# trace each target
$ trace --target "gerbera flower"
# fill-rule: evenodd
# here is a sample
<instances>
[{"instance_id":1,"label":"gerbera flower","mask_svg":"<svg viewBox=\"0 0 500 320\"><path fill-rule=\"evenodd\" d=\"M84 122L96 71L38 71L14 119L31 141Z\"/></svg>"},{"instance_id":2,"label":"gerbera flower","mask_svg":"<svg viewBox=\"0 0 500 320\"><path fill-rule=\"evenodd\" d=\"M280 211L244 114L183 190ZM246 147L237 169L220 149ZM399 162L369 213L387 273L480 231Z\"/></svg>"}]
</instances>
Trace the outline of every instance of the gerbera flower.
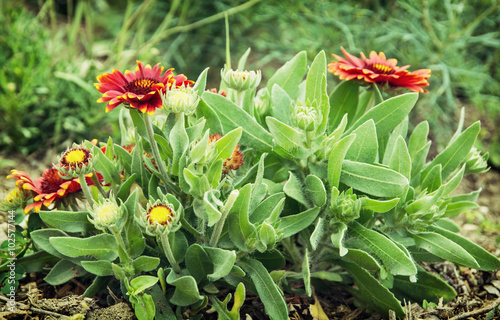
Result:
<instances>
[{"instance_id":1,"label":"gerbera flower","mask_svg":"<svg viewBox=\"0 0 500 320\"><path fill-rule=\"evenodd\" d=\"M338 76L342 80L351 80L355 79L370 83L375 83L383 86L387 85L392 88L404 87L415 92L422 92L429 93L422 88L429 86L428 79L431 74L431 70L427 69L422 69L412 72L407 71L409 65L398 67L396 59L387 59L383 51L378 54L372 50L368 59L361 51L361 60L345 51L343 47L340 48L346 58L333 54L332 56L339 61L332 61L328 66L328 71Z\"/></svg>"},{"instance_id":2,"label":"gerbera flower","mask_svg":"<svg viewBox=\"0 0 500 320\"><path fill-rule=\"evenodd\" d=\"M81 187L77 178L66 180L60 177L59 172L55 167L51 167L43 172L42 177L38 178L33 181L25 172L17 170L12 170L10 175L6 178L17 178L16 185L19 188L32 191L34 194L34 202L24 208L24 212L27 213L33 209L37 214L41 209L43 205L48 207L53 203L64 199L73 194L81 191ZM90 177L86 177L86 182L91 185L93 185L92 179ZM101 174L97 173L98 180L102 182L103 178Z\"/></svg>"},{"instance_id":3,"label":"gerbera flower","mask_svg":"<svg viewBox=\"0 0 500 320\"><path fill-rule=\"evenodd\" d=\"M132 108L137 109L143 113L153 114L157 108L162 108L162 100L160 94L173 87L189 86L195 83L182 75L173 76L173 69L169 69L162 75L164 68L159 66L159 63L152 68L149 64L144 66L142 62L137 61L138 66L134 72L127 70L124 75L120 71L113 69L112 73L105 73L97 77L99 83L95 83L97 90L104 94L97 102L108 102L106 108L106 112L111 111L119 105L123 103Z\"/></svg>"}]
</instances>

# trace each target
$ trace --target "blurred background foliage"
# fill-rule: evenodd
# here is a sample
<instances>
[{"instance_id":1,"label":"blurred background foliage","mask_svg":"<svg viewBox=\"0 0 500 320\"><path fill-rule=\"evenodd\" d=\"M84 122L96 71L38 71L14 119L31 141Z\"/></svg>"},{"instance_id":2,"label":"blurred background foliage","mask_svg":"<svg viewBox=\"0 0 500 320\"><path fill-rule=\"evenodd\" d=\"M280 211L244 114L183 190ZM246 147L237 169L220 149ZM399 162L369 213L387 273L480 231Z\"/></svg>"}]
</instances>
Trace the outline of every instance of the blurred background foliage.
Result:
<instances>
[{"instance_id":1,"label":"blurred background foliage","mask_svg":"<svg viewBox=\"0 0 500 320\"><path fill-rule=\"evenodd\" d=\"M190 0L79 0L42 0L20 1L4 0L0 5L0 112L0 151L28 154L49 148L63 149L73 141L96 138L105 141L108 135L116 135L117 111L104 116L104 106L95 102L99 95L92 85L100 73L134 68L135 60L153 64L157 62L195 79L202 70L210 65L209 86L218 86L220 69L225 61L225 42L224 13L229 15L232 57L235 61L248 47L252 48L248 68L261 69L265 78L299 51L305 50L311 60L320 50L340 55L340 45L352 54L384 51L387 57L397 58L400 66L411 64L410 70L428 68L432 70L430 94L422 94L412 116L414 123L423 119L428 120L438 149L445 145L451 136L460 106L465 106L471 120L482 118L483 125L481 150L489 151L492 165L500 166L500 131L495 129L500 116L500 8L498 0L363 0L359 1L323 0L312 1L304 0L214 0L210 1ZM328 81L335 83L339 80L330 73Z\"/></svg>"}]
</instances>

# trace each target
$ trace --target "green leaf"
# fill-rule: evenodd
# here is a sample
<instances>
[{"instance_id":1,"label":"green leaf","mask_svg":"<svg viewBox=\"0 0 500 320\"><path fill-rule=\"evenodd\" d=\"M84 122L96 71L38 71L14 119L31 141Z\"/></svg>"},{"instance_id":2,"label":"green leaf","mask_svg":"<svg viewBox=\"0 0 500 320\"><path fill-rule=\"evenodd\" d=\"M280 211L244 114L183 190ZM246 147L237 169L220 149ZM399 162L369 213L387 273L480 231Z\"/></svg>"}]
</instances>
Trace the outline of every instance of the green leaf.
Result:
<instances>
[{"instance_id":1,"label":"green leaf","mask_svg":"<svg viewBox=\"0 0 500 320\"><path fill-rule=\"evenodd\" d=\"M145 276L140 276L135 278L130 281L130 286L133 290L133 294L138 294L143 292L157 283L159 279L157 277L144 275Z\"/></svg>"},{"instance_id":2,"label":"green leaf","mask_svg":"<svg viewBox=\"0 0 500 320\"><path fill-rule=\"evenodd\" d=\"M293 235L301 231L309 226L316 218L320 212L320 208L316 207L304 211L298 214L292 215L287 216L280 219L281 223L280 224L280 228L284 235L284 237L288 237Z\"/></svg>"},{"instance_id":3,"label":"green leaf","mask_svg":"<svg viewBox=\"0 0 500 320\"><path fill-rule=\"evenodd\" d=\"M356 222L353 222L350 226L350 231L354 234L373 250L376 255L380 258L390 273L394 275L404 275L411 276L417 273L416 267L412 260L393 242L382 234L367 228Z\"/></svg>"},{"instance_id":4,"label":"green leaf","mask_svg":"<svg viewBox=\"0 0 500 320\"><path fill-rule=\"evenodd\" d=\"M308 199L312 202L314 206L321 207L326 203L326 190L324 185L320 178L312 174L311 174L306 177L305 182L305 193Z\"/></svg>"},{"instance_id":5,"label":"green leaf","mask_svg":"<svg viewBox=\"0 0 500 320\"><path fill-rule=\"evenodd\" d=\"M425 178L422 182L421 185L421 189L423 190L427 189L427 192L432 192L440 188L442 184L441 176L442 169L441 164L437 164L430 170Z\"/></svg>"},{"instance_id":6,"label":"green leaf","mask_svg":"<svg viewBox=\"0 0 500 320\"><path fill-rule=\"evenodd\" d=\"M245 298L245 286L241 281L236 288L235 293L234 301L232 309L229 312L228 304L232 297L230 292L222 302L218 300L215 296L210 296L210 300L212 303L212 309L209 311L216 311L218 314L220 320L239 320L240 316L239 311L244 302Z\"/></svg>"},{"instance_id":7,"label":"green leaf","mask_svg":"<svg viewBox=\"0 0 500 320\"><path fill-rule=\"evenodd\" d=\"M369 164L346 160L344 160L342 164L342 169L340 177L340 181L352 188L371 195L379 197L395 197L402 194L408 184L408 179L399 173L393 170L378 166Z\"/></svg>"},{"instance_id":8,"label":"green leaf","mask_svg":"<svg viewBox=\"0 0 500 320\"><path fill-rule=\"evenodd\" d=\"M132 151L131 174L137 174L137 182L147 197L147 188L148 187L151 174L146 169L142 158L143 154L142 148L138 144Z\"/></svg>"},{"instance_id":9,"label":"green leaf","mask_svg":"<svg viewBox=\"0 0 500 320\"><path fill-rule=\"evenodd\" d=\"M289 178L285 184L283 188L283 192L284 191L286 195L302 204L307 207L309 206L309 203L304 193L305 186L303 184L291 171L289 174Z\"/></svg>"},{"instance_id":10,"label":"green leaf","mask_svg":"<svg viewBox=\"0 0 500 320\"><path fill-rule=\"evenodd\" d=\"M166 138L160 135L156 134L154 134L154 139L160 147L160 149L167 157L171 159L173 156L173 152L171 148L169 143Z\"/></svg>"},{"instance_id":11,"label":"green leaf","mask_svg":"<svg viewBox=\"0 0 500 320\"><path fill-rule=\"evenodd\" d=\"M119 171L112 160L108 159L101 150L101 149L89 142L86 144L88 148L92 148L92 151L95 157L97 158L95 163L94 168L97 172L101 173L103 177L106 182L112 182L116 184L120 184L121 180Z\"/></svg>"},{"instance_id":12,"label":"green leaf","mask_svg":"<svg viewBox=\"0 0 500 320\"><path fill-rule=\"evenodd\" d=\"M226 159L231 158L235 148L237 146L242 134L242 127L233 130L224 135L222 138L215 142L215 146L217 153L215 160L222 159Z\"/></svg>"},{"instance_id":13,"label":"green leaf","mask_svg":"<svg viewBox=\"0 0 500 320\"><path fill-rule=\"evenodd\" d=\"M170 302L176 305L181 306L188 306L197 302L198 302L204 298L200 295L196 281L192 276L184 275L177 274L170 269L165 270L170 273L168 275L166 278L167 283L175 287L175 290Z\"/></svg>"},{"instance_id":14,"label":"green leaf","mask_svg":"<svg viewBox=\"0 0 500 320\"><path fill-rule=\"evenodd\" d=\"M143 256L141 256L132 261L133 265L136 274L138 274L141 272L148 272L156 269L160 263L160 259L157 257Z\"/></svg>"},{"instance_id":15,"label":"green leaf","mask_svg":"<svg viewBox=\"0 0 500 320\"><path fill-rule=\"evenodd\" d=\"M280 192L270 196L260 203L254 210L251 214L249 218L251 223L256 224L260 224L270 217L273 212L277 211L278 215L282 211L284 204L285 198L284 193Z\"/></svg>"},{"instance_id":16,"label":"green leaf","mask_svg":"<svg viewBox=\"0 0 500 320\"><path fill-rule=\"evenodd\" d=\"M53 247L49 241L50 238L55 237L65 237L69 234L57 229L53 229L48 228L44 229L41 229L30 232L30 236L36 245L41 249L59 258L65 258L65 255L62 254Z\"/></svg>"},{"instance_id":17,"label":"green leaf","mask_svg":"<svg viewBox=\"0 0 500 320\"><path fill-rule=\"evenodd\" d=\"M353 263L349 263L344 261L340 261L337 263L346 268L349 273L351 274L359 289L353 292L356 296L362 300L374 310L383 315L387 315L390 309L396 312L396 316L402 318L405 316L405 312L400 303L391 292L378 281L369 273L364 269Z\"/></svg>"},{"instance_id":18,"label":"green leaf","mask_svg":"<svg viewBox=\"0 0 500 320\"><path fill-rule=\"evenodd\" d=\"M98 276L109 276L114 274L112 267L112 263L108 261L104 260L100 260L98 261L82 261L82 267L87 271Z\"/></svg>"},{"instance_id":19,"label":"green leaf","mask_svg":"<svg viewBox=\"0 0 500 320\"><path fill-rule=\"evenodd\" d=\"M402 136L398 136L395 143L394 150L392 154L388 163L389 168L395 171L400 173L408 179L410 179L411 175L411 166L412 168L411 158L407 148L406 143Z\"/></svg>"},{"instance_id":20,"label":"green leaf","mask_svg":"<svg viewBox=\"0 0 500 320\"><path fill-rule=\"evenodd\" d=\"M358 102L356 110L354 117L351 117L350 120L353 123L359 119L365 112L373 107L375 103L375 95L373 90L363 90L359 95L359 97L357 93L356 94L358 97ZM355 82L351 81L345 81L347 82L351 82L351 85L357 85Z\"/></svg>"},{"instance_id":21,"label":"green leaf","mask_svg":"<svg viewBox=\"0 0 500 320\"><path fill-rule=\"evenodd\" d=\"M442 297L445 303L455 298L457 294L454 289L439 277L430 273L426 272L423 268L419 267L417 276L418 282L411 282L408 278L399 276L394 277L394 283L391 291L403 299L410 301L420 302L424 300L432 301L437 303Z\"/></svg>"},{"instance_id":22,"label":"green leaf","mask_svg":"<svg viewBox=\"0 0 500 320\"><path fill-rule=\"evenodd\" d=\"M274 138L275 142L289 154L293 157L290 158L297 158L301 159L305 158L309 156L310 152L304 148L305 137L303 133L298 131L292 127L272 117L266 117L266 122L268 126L269 130Z\"/></svg>"},{"instance_id":23,"label":"green leaf","mask_svg":"<svg viewBox=\"0 0 500 320\"><path fill-rule=\"evenodd\" d=\"M267 84L267 88L271 93L274 83L278 85L286 91L288 95L294 99L298 97L298 92L297 88L302 81L302 80L307 68L307 55L305 51L301 51L289 61L287 62L279 69L276 72L269 80Z\"/></svg>"},{"instance_id":24,"label":"green leaf","mask_svg":"<svg viewBox=\"0 0 500 320\"><path fill-rule=\"evenodd\" d=\"M87 238L65 237L53 237L49 239L50 244L58 251L63 254L70 257L75 257L91 255L100 260L114 261L118 256L118 246L114 236L110 234L100 234Z\"/></svg>"},{"instance_id":25,"label":"green leaf","mask_svg":"<svg viewBox=\"0 0 500 320\"><path fill-rule=\"evenodd\" d=\"M236 260L236 252L231 250L226 250L218 248L206 247L205 250L208 255L210 260L213 265L213 272L208 274L207 277L211 282L216 281L224 277L230 273L233 267Z\"/></svg>"},{"instance_id":26,"label":"green leaf","mask_svg":"<svg viewBox=\"0 0 500 320\"><path fill-rule=\"evenodd\" d=\"M131 187L136 180L137 178L137 174L134 173L123 182L122 183L117 193L117 198L123 201L129 196Z\"/></svg>"},{"instance_id":27,"label":"green leaf","mask_svg":"<svg viewBox=\"0 0 500 320\"><path fill-rule=\"evenodd\" d=\"M429 229L443 236L457 244L467 251L477 262L479 265L481 270L488 271L492 271L500 268L500 260L495 256L476 244L458 234L437 226L430 226Z\"/></svg>"},{"instance_id":28,"label":"green leaf","mask_svg":"<svg viewBox=\"0 0 500 320\"><path fill-rule=\"evenodd\" d=\"M425 178L432 168L438 164L442 164L442 179L446 180L451 173L464 161L472 147L480 131L480 122L478 121L466 129L463 133L435 158L431 162L424 170L421 176Z\"/></svg>"},{"instance_id":29,"label":"green leaf","mask_svg":"<svg viewBox=\"0 0 500 320\"><path fill-rule=\"evenodd\" d=\"M326 56L323 50L317 54L309 70L306 80L306 91L305 100L312 102L316 100L318 104L321 102L321 98L323 90L322 79L323 81L323 75L326 74Z\"/></svg>"},{"instance_id":30,"label":"green leaf","mask_svg":"<svg viewBox=\"0 0 500 320\"><path fill-rule=\"evenodd\" d=\"M171 131L169 136L169 140L171 144L173 154L172 165L172 171L174 175L178 176L182 174L182 170L186 164L180 164L180 159L189 146L189 138L186 132L185 127L184 114L177 114L175 124Z\"/></svg>"},{"instance_id":31,"label":"green leaf","mask_svg":"<svg viewBox=\"0 0 500 320\"><path fill-rule=\"evenodd\" d=\"M196 282L199 283L205 279L206 279L207 275L213 273L213 266L207 253L201 246L197 244L193 244L187 250L185 259L186 267L191 275L195 278Z\"/></svg>"},{"instance_id":32,"label":"green leaf","mask_svg":"<svg viewBox=\"0 0 500 320\"><path fill-rule=\"evenodd\" d=\"M421 232L423 233L414 234L413 237L417 246L439 257L457 264L477 269L480 267L476 260L466 250L456 243L444 236L440 234L432 232Z\"/></svg>"},{"instance_id":33,"label":"green leaf","mask_svg":"<svg viewBox=\"0 0 500 320\"><path fill-rule=\"evenodd\" d=\"M364 209L371 210L375 212L382 213L386 212L390 210L396 206L400 199L398 198L393 199L389 200L378 200L367 198L361 198L362 205L362 209Z\"/></svg>"},{"instance_id":34,"label":"green leaf","mask_svg":"<svg viewBox=\"0 0 500 320\"><path fill-rule=\"evenodd\" d=\"M202 99L201 99L198 104L197 110L196 112L200 114L199 117L203 116L206 120L206 127L211 129L210 130L211 134L219 133L223 133L223 129L220 118L214 110Z\"/></svg>"},{"instance_id":35,"label":"green leaf","mask_svg":"<svg viewBox=\"0 0 500 320\"><path fill-rule=\"evenodd\" d=\"M373 164L376 160L378 155L378 147L377 134L374 121L370 119L363 124L357 128L352 132L356 137L351 144L345 156L345 159L361 162Z\"/></svg>"},{"instance_id":36,"label":"green leaf","mask_svg":"<svg viewBox=\"0 0 500 320\"><path fill-rule=\"evenodd\" d=\"M351 135L347 136L341 140L335 145L330 153L328 163L328 180L330 187L339 187L340 180L342 171L342 164L344 160L345 156L354 140L356 137L355 133Z\"/></svg>"},{"instance_id":37,"label":"green leaf","mask_svg":"<svg viewBox=\"0 0 500 320\"><path fill-rule=\"evenodd\" d=\"M335 247L339 249L339 253L340 257L344 256L348 253L348 249L343 246L344 237L346 234L347 229L347 225L345 223L341 222L336 222L332 227L336 228L331 230L333 230L330 238L333 245Z\"/></svg>"},{"instance_id":38,"label":"green leaf","mask_svg":"<svg viewBox=\"0 0 500 320\"><path fill-rule=\"evenodd\" d=\"M260 252L256 251L252 254L252 258L253 258L261 262L268 271L279 270L284 268L286 261L282 253L276 249L272 249L264 252Z\"/></svg>"},{"instance_id":39,"label":"green leaf","mask_svg":"<svg viewBox=\"0 0 500 320\"><path fill-rule=\"evenodd\" d=\"M417 176L421 174L421 171L425 164L426 159L432 142L430 140L426 145L419 150L413 155L411 157L412 168L411 169L411 175L412 179Z\"/></svg>"},{"instance_id":40,"label":"green leaf","mask_svg":"<svg viewBox=\"0 0 500 320\"><path fill-rule=\"evenodd\" d=\"M288 319L288 309L282 294L273 281L267 270L264 267L259 261L252 259L245 258L240 261L240 265L251 279L257 289L257 293L264 304L266 313L267 313L271 320L277 320Z\"/></svg>"},{"instance_id":41,"label":"green leaf","mask_svg":"<svg viewBox=\"0 0 500 320\"><path fill-rule=\"evenodd\" d=\"M349 248L346 255L345 254L344 260L352 262L363 268L368 270L377 271L381 270L381 266L374 257L365 251L359 249Z\"/></svg>"},{"instance_id":42,"label":"green leaf","mask_svg":"<svg viewBox=\"0 0 500 320\"><path fill-rule=\"evenodd\" d=\"M271 111L271 115L275 118L284 123L288 125L292 125L291 114L291 109L292 101L288 94L279 86L276 84L272 86L271 102L272 100Z\"/></svg>"},{"instance_id":43,"label":"green leaf","mask_svg":"<svg viewBox=\"0 0 500 320\"><path fill-rule=\"evenodd\" d=\"M415 104L418 98L418 93L407 93L389 99L384 101L373 108L366 113L357 120L352 127L349 128L343 135L347 135L364 123L369 119L373 119L377 130L377 137L382 138L391 132L409 113Z\"/></svg>"},{"instance_id":44,"label":"green leaf","mask_svg":"<svg viewBox=\"0 0 500 320\"><path fill-rule=\"evenodd\" d=\"M122 147L116 144L114 146L114 150L117 157L127 173L131 173L131 171L132 155Z\"/></svg>"},{"instance_id":45,"label":"green leaf","mask_svg":"<svg viewBox=\"0 0 500 320\"><path fill-rule=\"evenodd\" d=\"M412 159L413 160L417 152L423 148L427 145L427 138L429 131L429 125L427 121L422 121L416 126L411 135L409 141L408 147L410 155Z\"/></svg>"},{"instance_id":46,"label":"green leaf","mask_svg":"<svg viewBox=\"0 0 500 320\"><path fill-rule=\"evenodd\" d=\"M45 223L51 227L64 231L72 233L76 233L80 232L87 233L95 230L94 226L90 222L88 219L88 212L58 211L40 211L39 213L40 217Z\"/></svg>"},{"instance_id":47,"label":"green leaf","mask_svg":"<svg viewBox=\"0 0 500 320\"><path fill-rule=\"evenodd\" d=\"M248 184L241 188L237 199L230 211L228 215L228 223L229 235L234 244L241 250L247 251L249 250L246 245L246 241L255 231L255 227L249 220L249 207L251 195L251 186L252 185Z\"/></svg>"},{"instance_id":48,"label":"green leaf","mask_svg":"<svg viewBox=\"0 0 500 320\"><path fill-rule=\"evenodd\" d=\"M242 71L246 70L245 69L246 62L249 55L251 51L251 50L250 46L245 52L240 59L239 58L237 70Z\"/></svg>"},{"instance_id":49,"label":"green leaf","mask_svg":"<svg viewBox=\"0 0 500 320\"><path fill-rule=\"evenodd\" d=\"M193 87L194 92L195 92L200 96L202 95L206 88L207 76L209 68L207 66L198 77Z\"/></svg>"},{"instance_id":50,"label":"green leaf","mask_svg":"<svg viewBox=\"0 0 500 320\"><path fill-rule=\"evenodd\" d=\"M138 134L145 140L149 142L149 138L147 132L146 126L143 119L143 115L136 109L129 109L129 113L135 128Z\"/></svg>"},{"instance_id":51,"label":"green leaf","mask_svg":"<svg viewBox=\"0 0 500 320\"><path fill-rule=\"evenodd\" d=\"M243 131L241 139L241 144L253 147L264 152L270 152L273 148L273 143L271 134L258 124L255 119L231 101L220 95L208 92L204 92L202 98L211 109L215 111L221 121L223 132L226 133L241 126Z\"/></svg>"},{"instance_id":52,"label":"green leaf","mask_svg":"<svg viewBox=\"0 0 500 320\"><path fill-rule=\"evenodd\" d=\"M327 132L332 132L340 123L342 118L347 114L349 122L353 123L356 112L358 101L359 86L353 81L343 81L338 85L336 86L329 99L330 105L330 110L328 118L328 128Z\"/></svg>"},{"instance_id":53,"label":"green leaf","mask_svg":"<svg viewBox=\"0 0 500 320\"><path fill-rule=\"evenodd\" d=\"M61 260L57 262L44 279L44 281L54 286L63 284L69 281L74 278L82 276L86 274L86 271L80 266L75 264L70 261L66 260Z\"/></svg>"},{"instance_id":54,"label":"green leaf","mask_svg":"<svg viewBox=\"0 0 500 320\"><path fill-rule=\"evenodd\" d=\"M447 205L446 211L443 217L449 217L449 218L458 216L458 215L464 211L478 209L479 207L478 203L467 201L457 201L459 202L454 202Z\"/></svg>"},{"instance_id":55,"label":"green leaf","mask_svg":"<svg viewBox=\"0 0 500 320\"><path fill-rule=\"evenodd\" d=\"M325 219L321 217L319 217L316 223L314 230L311 235L309 239L311 246L312 250L316 250L320 241L322 241L324 237L325 233L325 231L329 229L328 227L327 229L327 223Z\"/></svg>"},{"instance_id":56,"label":"green leaf","mask_svg":"<svg viewBox=\"0 0 500 320\"><path fill-rule=\"evenodd\" d=\"M302 265L302 272L306 294L307 294L310 298L312 294L311 283L311 275L309 263L309 253L307 247L305 250L304 257Z\"/></svg>"}]
</instances>

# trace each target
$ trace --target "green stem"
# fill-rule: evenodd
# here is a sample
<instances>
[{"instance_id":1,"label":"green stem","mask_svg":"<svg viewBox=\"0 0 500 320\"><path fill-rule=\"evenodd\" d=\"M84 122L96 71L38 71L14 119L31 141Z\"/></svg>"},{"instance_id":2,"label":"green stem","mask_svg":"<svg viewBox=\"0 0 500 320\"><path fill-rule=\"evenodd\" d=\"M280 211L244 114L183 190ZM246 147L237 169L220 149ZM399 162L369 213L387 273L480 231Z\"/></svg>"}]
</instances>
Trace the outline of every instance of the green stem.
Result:
<instances>
[{"instance_id":1,"label":"green stem","mask_svg":"<svg viewBox=\"0 0 500 320\"><path fill-rule=\"evenodd\" d=\"M180 273L181 269L175 258L171 249L171 248L168 237L168 232L164 232L160 233L160 241L162 242L162 246L165 254L175 273Z\"/></svg>"},{"instance_id":2,"label":"green stem","mask_svg":"<svg viewBox=\"0 0 500 320\"><path fill-rule=\"evenodd\" d=\"M163 182L166 186L171 184L169 180L165 164L161 158L159 151L158 146L154 138L154 132L151 120L149 114L145 113L143 116L144 121L149 139L150 144L152 148L154 160L155 160L160 172L162 179Z\"/></svg>"},{"instance_id":3,"label":"green stem","mask_svg":"<svg viewBox=\"0 0 500 320\"><path fill-rule=\"evenodd\" d=\"M239 194L238 190L233 190L235 191L232 191L222 210L222 215L218 222L217 222L211 237L209 244L209 246L215 247L217 244L219 239L222 232L223 227L228 214L237 198Z\"/></svg>"},{"instance_id":4,"label":"green stem","mask_svg":"<svg viewBox=\"0 0 500 320\"><path fill-rule=\"evenodd\" d=\"M110 228L110 230L113 234L114 235L118 245L122 250L121 251L126 255L124 256L120 256L121 261L119 262L124 265L128 265L131 261L131 259L128 252L127 246L126 246L122 236L120 230L118 230L114 227Z\"/></svg>"},{"instance_id":5,"label":"green stem","mask_svg":"<svg viewBox=\"0 0 500 320\"><path fill-rule=\"evenodd\" d=\"M80 173L79 175L79 179L82 190L87 200L91 207L93 207L94 203L94 200L91 193L89 188L86 182L85 177L83 173Z\"/></svg>"},{"instance_id":6,"label":"green stem","mask_svg":"<svg viewBox=\"0 0 500 320\"><path fill-rule=\"evenodd\" d=\"M384 101L384 100L380 91L376 83L373 83L372 87L374 91L375 95L375 105L376 105Z\"/></svg>"},{"instance_id":7,"label":"green stem","mask_svg":"<svg viewBox=\"0 0 500 320\"><path fill-rule=\"evenodd\" d=\"M224 15L225 21L226 39L226 70L232 69L231 68L230 47L229 25L227 12Z\"/></svg>"},{"instance_id":8,"label":"green stem","mask_svg":"<svg viewBox=\"0 0 500 320\"><path fill-rule=\"evenodd\" d=\"M103 197L106 197L106 195L105 191L100 183L98 179L97 174L95 170L93 170L92 180L100 193Z\"/></svg>"}]
</instances>

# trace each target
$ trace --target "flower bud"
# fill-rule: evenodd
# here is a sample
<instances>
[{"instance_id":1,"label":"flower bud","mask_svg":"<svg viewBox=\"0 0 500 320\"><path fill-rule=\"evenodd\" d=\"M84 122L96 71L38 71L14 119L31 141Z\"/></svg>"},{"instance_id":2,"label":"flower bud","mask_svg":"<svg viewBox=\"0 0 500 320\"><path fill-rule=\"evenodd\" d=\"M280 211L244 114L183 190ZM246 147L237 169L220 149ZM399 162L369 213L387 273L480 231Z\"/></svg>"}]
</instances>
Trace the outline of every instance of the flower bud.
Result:
<instances>
[{"instance_id":1,"label":"flower bud","mask_svg":"<svg viewBox=\"0 0 500 320\"><path fill-rule=\"evenodd\" d=\"M352 189L346 191L339 194L339 192L335 187L332 193L332 199L330 209L334 216L337 221L334 222L339 222L349 223L359 218L362 204L360 200L358 199L356 194L353 194Z\"/></svg>"},{"instance_id":2,"label":"flower bud","mask_svg":"<svg viewBox=\"0 0 500 320\"><path fill-rule=\"evenodd\" d=\"M59 157L59 161L57 165L55 165L56 169L63 175L68 175L72 177L77 177L81 174L87 175L93 171L94 166L95 158L91 150L82 145L73 144L73 148L69 148Z\"/></svg>"},{"instance_id":3,"label":"flower bud","mask_svg":"<svg viewBox=\"0 0 500 320\"><path fill-rule=\"evenodd\" d=\"M466 167L467 172L472 173L484 173L488 171L489 169L487 161L488 159L489 154L487 153L483 155L474 147L473 147L469 153L465 161Z\"/></svg>"},{"instance_id":4,"label":"flower bud","mask_svg":"<svg viewBox=\"0 0 500 320\"><path fill-rule=\"evenodd\" d=\"M294 109L291 116L293 124L297 127L303 130L308 131L314 131L318 127L322 120L321 115L318 109L315 105L317 101L314 101L312 107L309 99L304 107L299 100L297 105Z\"/></svg>"},{"instance_id":5,"label":"flower bud","mask_svg":"<svg viewBox=\"0 0 500 320\"><path fill-rule=\"evenodd\" d=\"M162 96L163 105L166 111L173 113L178 113L182 112L188 115L192 114L195 111L198 104L199 98L198 94L190 87L182 86L178 88L172 88L166 91Z\"/></svg>"},{"instance_id":6,"label":"flower bud","mask_svg":"<svg viewBox=\"0 0 500 320\"><path fill-rule=\"evenodd\" d=\"M276 231L273 226L272 226L266 222L265 222L260 226L258 227L257 234L257 238L255 244L256 249L261 252L264 252L272 249L275 247L277 239Z\"/></svg>"},{"instance_id":7,"label":"flower bud","mask_svg":"<svg viewBox=\"0 0 500 320\"><path fill-rule=\"evenodd\" d=\"M253 71L241 71L229 69L230 70L222 69L221 72L221 78L229 88L239 91L251 90L256 88L260 84L261 78L261 70Z\"/></svg>"},{"instance_id":8,"label":"flower bud","mask_svg":"<svg viewBox=\"0 0 500 320\"><path fill-rule=\"evenodd\" d=\"M268 113L270 105L270 96L269 92L267 88L263 88L258 91L258 92L254 99L254 104L255 114L260 116L263 120L267 114L268 116Z\"/></svg>"},{"instance_id":9,"label":"flower bud","mask_svg":"<svg viewBox=\"0 0 500 320\"><path fill-rule=\"evenodd\" d=\"M114 200L104 199L97 202L89 211L92 218L89 217L90 222L93 223L96 228L100 230L104 230L113 226L117 225L117 224L122 216L122 210Z\"/></svg>"},{"instance_id":10,"label":"flower bud","mask_svg":"<svg viewBox=\"0 0 500 320\"><path fill-rule=\"evenodd\" d=\"M3 211L7 212L13 210L23 207L23 205L26 201L27 197L27 193L24 189L17 187L16 187L10 191L6 196L5 199L0 200L0 210Z\"/></svg>"},{"instance_id":11,"label":"flower bud","mask_svg":"<svg viewBox=\"0 0 500 320\"><path fill-rule=\"evenodd\" d=\"M175 206L166 199L162 200L158 200L154 203L148 203L146 211L141 213L140 217L138 219L138 223L143 227L147 234L154 236L163 233L176 232L180 227L179 222L181 210L176 210Z\"/></svg>"}]
</instances>

